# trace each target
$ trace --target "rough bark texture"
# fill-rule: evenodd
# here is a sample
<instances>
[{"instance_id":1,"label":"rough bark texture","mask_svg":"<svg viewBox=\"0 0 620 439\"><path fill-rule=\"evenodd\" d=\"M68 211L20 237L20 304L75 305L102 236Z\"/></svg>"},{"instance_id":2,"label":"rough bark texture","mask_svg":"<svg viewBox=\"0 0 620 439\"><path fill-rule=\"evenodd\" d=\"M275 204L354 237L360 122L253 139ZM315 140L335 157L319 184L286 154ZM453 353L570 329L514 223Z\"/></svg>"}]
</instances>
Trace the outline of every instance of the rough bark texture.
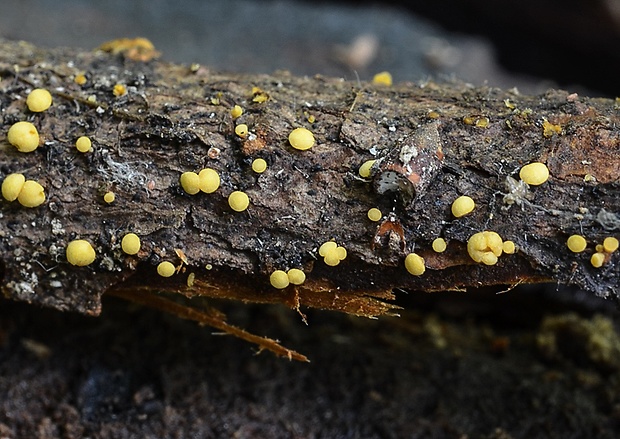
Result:
<instances>
[{"instance_id":1,"label":"rough bark texture","mask_svg":"<svg viewBox=\"0 0 620 439\"><path fill-rule=\"evenodd\" d=\"M392 307L376 299L392 299L394 289L437 291L474 286L548 281L576 285L604 298L618 294L618 253L607 254L604 266L594 269L589 261L595 246L620 229L620 132L615 101L584 98L558 91L530 97L509 91L455 84L403 84L391 87L326 78L295 78L283 72L273 76L232 75L154 61L133 52L110 53L63 50L42 51L25 43L1 42L1 98L0 133L19 120L32 120L41 134L43 144L36 152L25 154L3 142L0 176L19 171L45 186L47 202L31 210L5 201L1 205L0 244L3 292L10 298L98 315L101 295L111 288L123 296L137 290L157 290L259 302L276 302L338 310L369 317L389 312ZM503 255L494 267L473 263L465 248L471 234L488 229L518 244L516 255ZM222 183L214 194L187 195L178 184L181 173L208 167L218 170ZM520 166L535 161L546 162L552 176L547 183L527 189L514 187ZM98 259L89 267L73 267L66 262L64 250L69 241L78 238L92 242ZM276 269L302 268L309 277L304 285L279 291L269 285L269 274ZM54 105L44 113L32 114L25 108L25 97L33 86L49 88L54 94ZM348 258L336 267L326 266L316 252L319 246L331 238L347 249ZM311 129L318 142L310 151L297 151L290 146L286 136L299 125ZM472 197L478 206L470 215L457 219L450 214L451 202L463 193ZM421 276L411 276L402 265L405 255L413 250L425 258L427 271ZM137 256L124 256L118 243L126 231L142 236L142 249ZM237 214L228 207L227 196L234 190L246 191L252 201L248 210ZM566 237L582 233L590 244L586 252L574 255L566 247ZM155 267L163 259L180 266L180 273L167 280L157 277ZM92 153L77 153L73 142L83 134L93 138ZM379 159L368 179L358 177L358 167L368 159ZM256 156L266 159L269 169L259 176L249 166ZM449 241L446 253L434 253L430 243L439 236ZM369 222L365 212L375 206L385 214L381 223ZM246 123L251 133L244 139L234 134L235 124ZM234 122L229 112L234 103L243 106L244 114ZM115 192L117 201L107 206L101 197L108 189ZM125 84L128 93L117 98L113 93L114 84ZM77 74L86 74L87 82L80 86L73 81ZM194 285L186 286L189 273L196 275Z\"/></svg>"}]
</instances>

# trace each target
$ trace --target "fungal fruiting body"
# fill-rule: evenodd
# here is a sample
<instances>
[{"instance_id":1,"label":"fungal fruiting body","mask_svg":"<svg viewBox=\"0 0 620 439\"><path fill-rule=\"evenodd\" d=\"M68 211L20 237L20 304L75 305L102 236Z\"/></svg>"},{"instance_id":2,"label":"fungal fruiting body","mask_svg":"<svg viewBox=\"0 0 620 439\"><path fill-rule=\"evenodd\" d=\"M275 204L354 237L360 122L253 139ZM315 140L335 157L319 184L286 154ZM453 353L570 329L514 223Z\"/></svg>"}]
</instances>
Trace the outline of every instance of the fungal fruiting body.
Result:
<instances>
[{"instance_id":1,"label":"fungal fruiting body","mask_svg":"<svg viewBox=\"0 0 620 439\"><path fill-rule=\"evenodd\" d=\"M138 253L141 247L141 243L140 239L136 234L132 233L127 233L122 239L121 243L121 247L124 253L130 255L134 255Z\"/></svg>"},{"instance_id":2,"label":"fungal fruiting body","mask_svg":"<svg viewBox=\"0 0 620 439\"><path fill-rule=\"evenodd\" d=\"M83 74L79 74L75 76L74 81L76 84L81 86L85 84L86 84L87 80L86 76Z\"/></svg>"},{"instance_id":3,"label":"fungal fruiting body","mask_svg":"<svg viewBox=\"0 0 620 439\"><path fill-rule=\"evenodd\" d=\"M23 174L18 173L14 173L6 176L3 182L1 187L2 195L7 201L15 201L22 189L26 180Z\"/></svg>"},{"instance_id":4,"label":"fungal fruiting body","mask_svg":"<svg viewBox=\"0 0 620 439\"><path fill-rule=\"evenodd\" d=\"M287 273L288 279L291 284L296 285L301 285L305 282L306 278L306 276L304 272L300 269L296 268L293 268L287 271Z\"/></svg>"},{"instance_id":5,"label":"fungal fruiting body","mask_svg":"<svg viewBox=\"0 0 620 439\"><path fill-rule=\"evenodd\" d=\"M171 262L167 261L164 261L157 265L157 272L160 276L165 277L170 277L175 274L176 269L175 267Z\"/></svg>"},{"instance_id":6,"label":"fungal fruiting body","mask_svg":"<svg viewBox=\"0 0 620 439\"><path fill-rule=\"evenodd\" d=\"M369 160L365 162L359 167L359 168L358 172L361 177L365 178L369 178L371 174L371 169L374 164L377 160Z\"/></svg>"},{"instance_id":7,"label":"fungal fruiting body","mask_svg":"<svg viewBox=\"0 0 620 439\"><path fill-rule=\"evenodd\" d=\"M294 148L298 150L307 150L313 147L315 143L315 139L313 133L309 130L305 128L301 127L295 129L289 134L288 138L290 145Z\"/></svg>"},{"instance_id":8,"label":"fungal fruiting body","mask_svg":"<svg viewBox=\"0 0 620 439\"><path fill-rule=\"evenodd\" d=\"M592 266L596 268L600 268L604 264L606 257L605 253L597 252L591 256L590 261Z\"/></svg>"},{"instance_id":9,"label":"fungal fruiting body","mask_svg":"<svg viewBox=\"0 0 620 439\"><path fill-rule=\"evenodd\" d=\"M184 191L189 194L193 195L197 194L200 190L200 180L199 175L193 172L184 172L180 178L180 183Z\"/></svg>"},{"instance_id":10,"label":"fungal fruiting body","mask_svg":"<svg viewBox=\"0 0 620 439\"><path fill-rule=\"evenodd\" d=\"M535 186L540 185L544 183L548 180L549 176L549 171L547 167L544 163L534 162L529 164L522 167L519 174L521 180L531 186Z\"/></svg>"},{"instance_id":11,"label":"fungal fruiting body","mask_svg":"<svg viewBox=\"0 0 620 439\"><path fill-rule=\"evenodd\" d=\"M279 289L283 289L289 286L290 282L289 277L286 272L280 270L276 270L270 274L270 282L273 287Z\"/></svg>"},{"instance_id":12,"label":"fungal fruiting body","mask_svg":"<svg viewBox=\"0 0 620 439\"><path fill-rule=\"evenodd\" d=\"M114 192L109 191L104 194L103 198L106 203L109 204L113 203L115 200L115 196Z\"/></svg>"},{"instance_id":13,"label":"fungal fruiting body","mask_svg":"<svg viewBox=\"0 0 620 439\"><path fill-rule=\"evenodd\" d=\"M248 133L248 126L245 124L240 124L235 127L235 134L240 137L243 138L247 137Z\"/></svg>"},{"instance_id":14,"label":"fungal fruiting body","mask_svg":"<svg viewBox=\"0 0 620 439\"><path fill-rule=\"evenodd\" d=\"M501 237L496 232L488 231L478 232L470 237L467 244L467 249L470 256L474 261L479 263L481 262L486 265L495 265L497 262L503 251L503 243Z\"/></svg>"},{"instance_id":15,"label":"fungal fruiting body","mask_svg":"<svg viewBox=\"0 0 620 439\"><path fill-rule=\"evenodd\" d=\"M243 108L238 105L233 105L235 106L231 109L230 113L233 119L235 119L241 116L243 112Z\"/></svg>"},{"instance_id":16,"label":"fungal fruiting body","mask_svg":"<svg viewBox=\"0 0 620 439\"><path fill-rule=\"evenodd\" d=\"M26 102L28 109L32 112L42 112L46 110L51 106L52 102L52 96L48 90L39 88L31 91L28 96Z\"/></svg>"},{"instance_id":17,"label":"fungal fruiting body","mask_svg":"<svg viewBox=\"0 0 620 439\"><path fill-rule=\"evenodd\" d=\"M503 252L507 254L513 254L515 253L517 249L515 243L512 241L508 240L503 242L502 247Z\"/></svg>"},{"instance_id":18,"label":"fungal fruiting body","mask_svg":"<svg viewBox=\"0 0 620 439\"><path fill-rule=\"evenodd\" d=\"M393 76L389 73L390 72L384 71L374 75L373 80L372 79L373 84L378 84L382 85L391 86L393 82L392 77Z\"/></svg>"},{"instance_id":19,"label":"fungal fruiting body","mask_svg":"<svg viewBox=\"0 0 620 439\"><path fill-rule=\"evenodd\" d=\"M124 96L127 92L127 91L126 87L122 84L115 84L113 88L113 92L114 96L119 97Z\"/></svg>"},{"instance_id":20,"label":"fungal fruiting body","mask_svg":"<svg viewBox=\"0 0 620 439\"><path fill-rule=\"evenodd\" d=\"M244 192L240 191L234 191L229 195L228 200L229 205L234 211L239 212L245 211L249 205L249 199L248 195Z\"/></svg>"},{"instance_id":21,"label":"fungal fruiting body","mask_svg":"<svg viewBox=\"0 0 620 439\"><path fill-rule=\"evenodd\" d=\"M587 246L587 242L585 238L580 235L571 235L566 242L567 246L572 252L577 253L583 252Z\"/></svg>"},{"instance_id":22,"label":"fungal fruiting body","mask_svg":"<svg viewBox=\"0 0 620 439\"><path fill-rule=\"evenodd\" d=\"M383 216L381 211L377 208L372 208L367 211L367 216L371 221L375 222L379 221L382 217Z\"/></svg>"},{"instance_id":23,"label":"fungal fruiting body","mask_svg":"<svg viewBox=\"0 0 620 439\"><path fill-rule=\"evenodd\" d=\"M259 174L264 172L267 168L267 164L265 160L261 158L258 158L252 161L252 170L257 173Z\"/></svg>"},{"instance_id":24,"label":"fungal fruiting body","mask_svg":"<svg viewBox=\"0 0 620 439\"><path fill-rule=\"evenodd\" d=\"M320 246L318 251L320 256L322 256L326 265L331 266L336 266L343 260L347 258L347 252L345 248L337 245L335 241L327 241Z\"/></svg>"},{"instance_id":25,"label":"fungal fruiting body","mask_svg":"<svg viewBox=\"0 0 620 439\"><path fill-rule=\"evenodd\" d=\"M440 237L435 239L432 243L432 247L435 252L440 253L444 252L445 251L447 247L447 243L446 242L443 238Z\"/></svg>"},{"instance_id":26,"label":"fungal fruiting body","mask_svg":"<svg viewBox=\"0 0 620 439\"><path fill-rule=\"evenodd\" d=\"M21 121L23 122L18 122L12 125L9 130L7 136L9 143L16 147L21 152L31 152L37 149L39 145L39 135L35 126L29 122Z\"/></svg>"},{"instance_id":27,"label":"fungal fruiting body","mask_svg":"<svg viewBox=\"0 0 620 439\"><path fill-rule=\"evenodd\" d=\"M17 200L22 206L31 208L36 207L44 203L46 198L45 194L44 189L37 181L27 180L22 187L18 195Z\"/></svg>"},{"instance_id":28,"label":"fungal fruiting body","mask_svg":"<svg viewBox=\"0 0 620 439\"><path fill-rule=\"evenodd\" d=\"M619 249L620 243L618 239L614 237L608 237L604 239L603 246L604 251L608 253L612 253Z\"/></svg>"},{"instance_id":29,"label":"fungal fruiting body","mask_svg":"<svg viewBox=\"0 0 620 439\"><path fill-rule=\"evenodd\" d=\"M70 242L66 249L66 257L68 262L73 265L78 266L86 266L91 264L95 260L96 256L95 251L92 246L88 241L79 239Z\"/></svg>"},{"instance_id":30,"label":"fungal fruiting body","mask_svg":"<svg viewBox=\"0 0 620 439\"><path fill-rule=\"evenodd\" d=\"M201 192L208 193L213 193L219 188L220 184L220 177L217 171L211 168L205 168L200 171L198 175L199 179L199 188Z\"/></svg>"},{"instance_id":31,"label":"fungal fruiting body","mask_svg":"<svg viewBox=\"0 0 620 439\"><path fill-rule=\"evenodd\" d=\"M92 143L89 137L85 136L82 136L77 139L75 144L76 148L79 152L84 153L89 152L91 149Z\"/></svg>"},{"instance_id":32,"label":"fungal fruiting body","mask_svg":"<svg viewBox=\"0 0 620 439\"><path fill-rule=\"evenodd\" d=\"M409 253L405 259L405 267L408 272L413 275L417 276L421 276L425 271L425 263L424 258L419 255L415 253Z\"/></svg>"},{"instance_id":33,"label":"fungal fruiting body","mask_svg":"<svg viewBox=\"0 0 620 439\"><path fill-rule=\"evenodd\" d=\"M473 211L475 207L475 202L471 197L463 195L459 197L452 203L451 210L453 215L457 218L463 217Z\"/></svg>"}]
</instances>

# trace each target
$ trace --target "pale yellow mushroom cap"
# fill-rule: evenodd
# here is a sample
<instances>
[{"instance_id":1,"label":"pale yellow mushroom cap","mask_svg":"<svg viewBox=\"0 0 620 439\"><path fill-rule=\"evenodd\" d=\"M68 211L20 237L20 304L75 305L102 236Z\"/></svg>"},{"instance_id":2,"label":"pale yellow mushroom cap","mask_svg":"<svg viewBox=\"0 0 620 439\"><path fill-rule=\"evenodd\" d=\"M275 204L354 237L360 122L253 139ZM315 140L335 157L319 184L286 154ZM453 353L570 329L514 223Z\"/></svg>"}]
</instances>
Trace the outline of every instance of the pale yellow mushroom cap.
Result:
<instances>
[{"instance_id":1,"label":"pale yellow mushroom cap","mask_svg":"<svg viewBox=\"0 0 620 439\"><path fill-rule=\"evenodd\" d=\"M504 253L509 254L514 254L516 251L516 246L514 242L510 240L506 240L508 241L504 241L502 247Z\"/></svg>"},{"instance_id":2,"label":"pale yellow mushroom cap","mask_svg":"<svg viewBox=\"0 0 620 439\"><path fill-rule=\"evenodd\" d=\"M115 200L115 196L114 192L110 191L109 191L104 194L103 198L106 203L109 204L113 203Z\"/></svg>"},{"instance_id":3,"label":"pale yellow mushroom cap","mask_svg":"<svg viewBox=\"0 0 620 439\"><path fill-rule=\"evenodd\" d=\"M422 275L425 271L425 262L423 258L419 255L415 253L411 253L406 256L405 261L405 267L408 272L413 275L418 276Z\"/></svg>"},{"instance_id":4,"label":"pale yellow mushroom cap","mask_svg":"<svg viewBox=\"0 0 620 439\"><path fill-rule=\"evenodd\" d=\"M243 138L247 137L248 133L248 126L245 124L240 124L235 127L235 134L240 137Z\"/></svg>"},{"instance_id":5,"label":"pale yellow mushroom cap","mask_svg":"<svg viewBox=\"0 0 620 439\"><path fill-rule=\"evenodd\" d=\"M168 261L164 261L159 264L158 263L157 270L158 274L163 277L170 277L174 275L176 271L176 270L175 266L170 262Z\"/></svg>"},{"instance_id":6,"label":"pale yellow mushroom cap","mask_svg":"<svg viewBox=\"0 0 620 439\"><path fill-rule=\"evenodd\" d=\"M457 218L463 217L473 211L475 207L475 202L471 197L463 195L459 197L452 203L451 210L453 215Z\"/></svg>"},{"instance_id":7,"label":"pale yellow mushroom cap","mask_svg":"<svg viewBox=\"0 0 620 439\"><path fill-rule=\"evenodd\" d=\"M366 178L370 178L371 168L373 166L376 161L377 160L368 160L363 163L359 168L358 172L361 177Z\"/></svg>"},{"instance_id":8,"label":"pale yellow mushroom cap","mask_svg":"<svg viewBox=\"0 0 620 439\"><path fill-rule=\"evenodd\" d=\"M51 106L52 102L52 96L48 90L39 88L31 91L28 96L26 102L28 109L32 112L42 112L46 110Z\"/></svg>"},{"instance_id":9,"label":"pale yellow mushroom cap","mask_svg":"<svg viewBox=\"0 0 620 439\"><path fill-rule=\"evenodd\" d=\"M373 84L378 84L382 85L391 86L393 82L392 77L393 76L389 73L390 72L384 71L374 75L373 80L372 79Z\"/></svg>"},{"instance_id":10,"label":"pale yellow mushroom cap","mask_svg":"<svg viewBox=\"0 0 620 439\"><path fill-rule=\"evenodd\" d=\"M603 246L604 251L608 253L612 253L616 251L619 247L620 244L618 239L614 237L608 237L604 239Z\"/></svg>"},{"instance_id":11,"label":"pale yellow mushroom cap","mask_svg":"<svg viewBox=\"0 0 620 439\"><path fill-rule=\"evenodd\" d=\"M261 158L258 158L252 161L252 170L257 173L263 173L267 168L267 164L265 160Z\"/></svg>"},{"instance_id":12,"label":"pale yellow mushroom cap","mask_svg":"<svg viewBox=\"0 0 620 439\"><path fill-rule=\"evenodd\" d=\"M121 247L124 253L130 255L134 255L138 253L140 249L141 245L141 240L136 234L132 233L127 233L122 239L121 243Z\"/></svg>"},{"instance_id":13,"label":"pale yellow mushroom cap","mask_svg":"<svg viewBox=\"0 0 620 439\"><path fill-rule=\"evenodd\" d=\"M445 240L440 237L435 239L432 243L432 247L435 252L440 253L444 252L447 248L447 244Z\"/></svg>"},{"instance_id":14,"label":"pale yellow mushroom cap","mask_svg":"<svg viewBox=\"0 0 620 439\"><path fill-rule=\"evenodd\" d=\"M544 183L548 180L549 176L549 171L547 167L544 163L534 162L529 164L522 167L519 174L521 179L522 180L529 185L534 186L540 185Z\"/></svg>"},{"instance_id":15,"label":"pale yellow mushroom cap","mask_svg":"<svg viewBox=\"0 0 620 439\"><path fill-rule=\"evenodd\" d=\"M46 198L45 194L44 189L38 182L30 180L26 180L20 192L17 197L18 201L22 206L31 208L36 207L44 203Z\"/></svg>"},{"instance_id":16,"label":"pale yellow mushroom cap","mask_svg":"<svg viewBox=\"0 0 620 439\"><path fill-rule=\"evenodd\" d=\"M197 194L200 190L200 182L199 175L193 172L184 172L180 178L180 183L184 191L189 194L193 195Z\"/></svg>"},{"instance_id":17,"label":"pale yellow mushroom cap","mask_svg":"<svg viewBox=\"0 0 620 439\"><path fill-rule=\"evenodd\" d=\"M566 242L567 246L572 252L577 253L583 252L587 246L587 241L583 236L579 235L571 235Z\"/></svg>"},{"instance_id":18,"label":"pale yellow mushroom cap","mask_svg":"<svg viewBox=\"0 0 620 439\"><path fill-rule=\"evenodd\" d=\"M238 105L233 105L235 106L231 109L230 113L233 119L235 119L241 116L243 112L243 108Z\"/></svg>"},{"instance_id":19,"label":"pale yellow mushroom cap","mask_svg":"<svg viewBox=\"0 0 620 439\"><path fill-rule=\"evenodd\" d=\"M68 262L73 265L78 266L86 266L91 264L95 260L96 256L95 251L92 246L87 240L77 240L71 241L68 245L66 249L66 257Z\"/></svg>"},{"instance_id":20,"label":"pale yellow mushroom cap","mask_svg":"<svg viewBox=\"0 0 620 439\"><path fill-rule=\"evenodd\" d=\"M287 273L281 270L276 270L270 274L270 282L273 287L279 289L283 289L289 286L290 281Z\"/></svg>"},{"instance_id":21,"label":"pale yellow mushroom cap","mask_svg":"<svg viewBox=\"0 0 620 439\"><path fill-rule=\"evenodd\" d=\"M306 278L305 274L302 270L297 268L293 268L293 269L288 270L287 274L289 282L294 285L301 285L305 282Z\"/></svg>"},{"instance_id":22,"label":"pale yellow mushroom cap","mask_svg":"<svg viewBox=\"0 0 620 439\"><path fill-rule=\"evenodd\" d=\"M469 238L467 246L468 253L475 262L481 262L487 265L493 265L497 263L498 257L503 253L503 243L501 237L496 232L488 231L476 233Z\"/></svg>"},{"instance_id":23,"label":"pale yellow mushroom cap","mask_svg":"<svg viewBox=\"0 0 620 439\"><path fill-rule=\"evenodd\" d=\"M309 130L305 128L301 127L295 129L289 134L288 138L290 145L294 148L298 150L307 150L313 147L315 143L315 139L313 133Z\"/></svg>"},{"instance_id":24,"label":"pale yellow mushroom cap","mask_svg":"<svg viewBox=\"0 0 620 439\"><path fill-rule=\"evenodd\" d=\"M220 184L220 177L217 171L211 168L205 168L200 171L198 175L199 177L199 187L201 192L208 193L213 193L219 188Z\"/></svg>"},{"instance_id":25,"label":"pale yellow mushroom cap","mask_svg":"<svg viewBox=\"0 0 620 439\"><path fill-rule=\"evenodd\" d=\"M9 130L7 135L9 143L16 147L21 152L31 152L37 149L39 145L39 135L35 126L29 122L21 121L12 125Z\"/></svg>"},{"instance_id":26,"label":"pale yellow mushroom cap","mask_svg":"<svg viewBox=\"0 0 620 439\"><path fill-rule=\"evenodd\" d=\"M2 195L7 201L15 201L22 189L26 180L23 174L18 173L14 173L6 176L3 182L1 187Z\"/></svg>"},{"instance_id":27,"label":"pale yellow mushroom cap","mask_svg":"<svg viewBox=\"0 0 620 439\"><path fill-rule=\"evenodd\" d=\"M375 222L379 221L382 217L382 212L377 208L372 208L368 210L367 215L370 220L374 222Z\"/></svg>"},{"instance_id":28,"label":"pale yellow mushroom cap","mask_svg":"<svg viewBox=\"0 0 620 439\"><path fill-rule=\"evenodd\" d=\"M604 264L606 257L604 253L597 252L592 255L590 259L591 265L596 268L599 268Z\"/></svg>"},{"instance_id":29,"label":"pale yellow mushroom cap","mask_svg":"<svg viewBox=\"0 0 620 439\"><path fill-rule=\"evenodd\" d=\"M92 143L89 137L85 136L82 136L77 139L75 144L76 148L79 152L84 153L89 152L91 149Z\"/></svg>"},{"instance_id":30,"label":"pale yellow mushroom cap","mask_svg":"<svg viewBox=\"0 0 620 439\"><path fill-rule=\"evenodd\" d=\"M338 248L336 242L332 241L328 241L324 243L319 247L318 252L320 256L325 257L328 251Z\"/></svg>"},{"instance_id":31,"label":"pale yellow mushroom cap","mask_svg":"<svg viewBox=\"0 0 620 439\"><path fill-rule=\"evenodd\" d=\"M249 198L247 194L241 191L234 191L229 195L228 200L229 205L234 211L239 212L245 211L249 205Z\"/></svg>"}]
</instances>

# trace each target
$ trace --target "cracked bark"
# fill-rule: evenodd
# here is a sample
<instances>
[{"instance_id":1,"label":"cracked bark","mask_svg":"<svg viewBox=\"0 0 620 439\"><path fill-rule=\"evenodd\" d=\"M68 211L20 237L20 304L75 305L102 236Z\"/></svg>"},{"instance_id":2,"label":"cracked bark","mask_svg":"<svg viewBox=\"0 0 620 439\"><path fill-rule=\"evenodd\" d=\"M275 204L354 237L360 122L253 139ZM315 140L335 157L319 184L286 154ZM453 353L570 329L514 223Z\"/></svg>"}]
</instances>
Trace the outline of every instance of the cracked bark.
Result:
<instances>
[{"instance_id":1,"label":"cracked bark","mask_svg":"<svg viewBox=\"0 0 620 439\"><path fill-rule=\"evenodd\" d=\"M43 141L35 153L21 154L1 137L0 178L17 171L45 186L47 201L39 208L27 209L4 200L0 205L0 277L5 297L95 315L100 312L100 296L107 292L147 303L155 292L221 298L260 303L282 303L297 309L308 306L372 317L396 311L389 302L397 289L431 292L475 286L545 282L576 285L602 297L618 297L618 252L607 254L604 266L594 269L589 261L596 245L620 230L620 133L616 101L582 97L553 89L540 97L458 83L403 84L388 87L321 77L298 78L281 71L272 75L227 74L156 61L134 61L126 53L80 52L68 49L41 50L30 45L2 40L0 44L0 134L20 119L34 122ZM516 255L502 255L493 267L474 263L465 250L470 235L488 229L518 244ZM215 193L190 196L179 187L179 174L206 167L218 170L223 183ZM521 166L535 160L548 164L550 181L522 192L510 189ZM67 264L63 249L76 238L90 240L98 254L95 263L85 268ZM303 285L276 291L268 282L272 270L301 267L309 277ZM32 86L49 88L55 104L44 113L32 114L25 108L25 97ZM332 239L347 249L348 257L336 267L327 267L316 252L321 243ZM287 143L288 132L301 125L312 130L318 142L310 151L296 151ZM168 311L234 332L216 310L196 310L196 314L177 312L172 301ZM449 214L452 201L464 193L477 201L474 212L457 220ZM427 271L420 277L410 275L403 267L404 256L413 250L425 258ZM122 254L119 241L125 232L136 232L142 239L142 249L135 257ZM244 190L252 200L247 212L237 213L228 208L227 197L234 190ZM584 235L589 243L585 253L573 254L566 247L566 238L575 233ZM179 266L179 273L168 280L156 276L156 264L167 259ZM87 134L93 141L93 151L83 155L73 148L76 137ZM380 159L371 179L360 178L356 170L368 159ZM261 175L252 172L250 164L257 156L266 159L269 168ZM366 211L377 206L385 215L382 223L369 222ZM445 253L434 253L430 243L439 236L448 241ZM247 123L251 134L243 140L233 133L236 123ZM111 91L115 83L125 84L129 93L117 98ZM235 103L244 107L244 114L234 122L229 111ZM259 87L270 99L257 103L252 88ZM259 341L259 345L293 357L297 354ZM101 195L110 190L116 194L115 202L107 206ZM381 193L385 177L395 178L390 191ZM86 73L86 85L76 85L74 77ZM191 272L196 277L192 287L186 281Z\"/></svg>"}]
</instances>

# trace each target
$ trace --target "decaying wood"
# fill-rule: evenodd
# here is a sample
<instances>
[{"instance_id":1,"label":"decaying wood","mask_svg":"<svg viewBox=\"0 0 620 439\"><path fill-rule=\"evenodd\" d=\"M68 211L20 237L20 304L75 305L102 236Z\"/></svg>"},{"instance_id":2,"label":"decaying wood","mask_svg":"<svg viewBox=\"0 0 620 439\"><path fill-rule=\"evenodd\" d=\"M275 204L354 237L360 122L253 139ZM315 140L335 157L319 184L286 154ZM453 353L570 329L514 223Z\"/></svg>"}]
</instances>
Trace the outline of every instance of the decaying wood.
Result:
<instances>
[{"instance_id":1,"label":"decaying wood","mask_svg":"<svg viewBox=\"0 0 620 439\"><path fill-rule=\"evenodd\" d=\"M145 302L151 292L153 306L163 307L158 292L266 303L284 303L296 309L309 306L372 317L396 311L390 303L396 289L434 291L486 285L550 282L576 285L602 297L617 297L619 252L608 254L602 267L594 268L589 261L596 245L620 231L620 134L618 108L613 100L586 98L553 89L540 97L463 84L403 84L391 87L319 77L301 79L282 72L270 76L223 74L204 68L130 59L120 54L62 49L45 51L24 43L0 41L0 178L17 171L43 184L48 200L33 210L4 200L0 205L0 275L3 293L9 298L92 314L100 313L100 297L106 291ZM490 229L517 243L518 253L501 256L495 266L478 265L467 255L466 244L471 234ZM213 194L186 195L178 183L181 172L214 168L221 174L222 186ZM32 120L42 136L42 145L33 153L20 153L4 140L8 127L20 120ZM95 263L84 268L67 264L64 251L71 239L90 240L98 255ZM551 179L538 187L515 186L521 166L534 160L547 163ZM304 285L276 291L268 282L271 271L301 267L308 276ZM32 114L25 107L25 96L34 86L48 88L54 95L54 105L44 113ZM347 249L348 257L336 267L326 266L316 251L321 243L332 239ZM294 150L286 140L291 129L302 126L312 130L318 143L309 151ZM450 215L451 202L463 193L476 200L476 210L459 220ZM425 258L427 271L421 276L411 276L403 266L404 256L412 250ZM142 237L142 250L134 257L120 251L120 238L130 230ZM228 207L227 196L234 190L244 190L252 200L248 210L237 214ZM584 234L589 249L576 255L565 248L568 235ZM155 266L165 259L180 267L178 274L166 280L157 276ZM75 150L74 141L83 134L93 139L93 151L84 155ZM379 159L370 179L361 178L356 170L369 159ZM269 163L266 173L252 173L251 161L259 156ZM430 245L437 236L447 239L448 251L435 254ZM385 214L382 223L369 222L365 212L375 206ZM237 123L247 123L251 133L244 140L234 134ZM234 122L229 111L236 103L244 108L244 114ZM128 93L117 98L112 91L115 84L125 84ZM110 190L117 194L114 204L105 204L101 195ZM227 330L223 315L203 313L219 321L215 326ZM88 82L79 86L73 79L84 73ZM190 274L196 278L190 287L187 281Z\"/></svg>"}]
</instances>

